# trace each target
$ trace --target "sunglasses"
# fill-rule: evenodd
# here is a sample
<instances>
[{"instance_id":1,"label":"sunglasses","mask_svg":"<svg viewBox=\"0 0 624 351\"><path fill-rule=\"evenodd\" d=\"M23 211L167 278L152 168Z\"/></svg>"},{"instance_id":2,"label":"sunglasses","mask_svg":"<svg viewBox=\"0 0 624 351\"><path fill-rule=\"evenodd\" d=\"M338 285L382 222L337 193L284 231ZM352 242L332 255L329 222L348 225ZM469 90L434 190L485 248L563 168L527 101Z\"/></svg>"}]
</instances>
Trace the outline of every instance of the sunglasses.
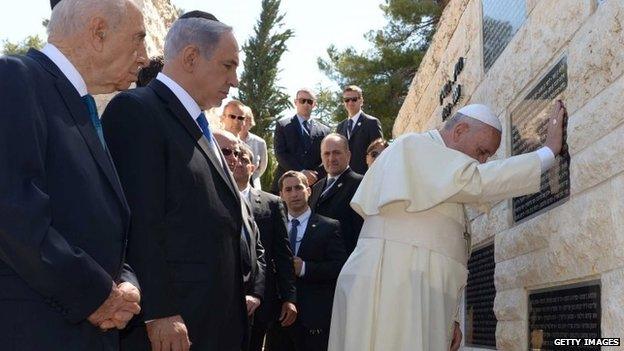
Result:
<instances>
[{"instance_id":1,"label":"sunglasses","mask_svg":"<svg viewBox=\"0 0 624 351\"><path fill-rule=\"evenodd\" d=\"M313 105L314 101L315 100L311 99L310 99L301 98L297 99L300 104L306 104L306 103L310 105Z\"/></svg>"},{"instance_id":2,"label":"sunglasses","mask_svg":"<svg viewBox=\"0 0 624 351\"><path fill-rule=\"evenodd\" d=\"M229 118L234 119L232 120L237 119L240 121L244 121L245 120L245 116L240 116L232 114L228 114Z\"/></svg>"},{"instance_id":3,"label":"sunglasses","mask_svg":"<svg viewBox=\"0 0 624 351\"><path fill-rule=\"evenodd\" d=\"M378 151L374 150L374 151L369 152L369 155L373 158L377 158L380 154L382 152Z\"/></svg>"},{"instance_id":4,"label":"sunglasses","mask_svg":"<svg viewBox=\"0 0 624 351\"><path fill-rule=\"evenodd\" d=\"M355 102L359 100L359 97L352 97L350 98L343 98L344 103L353 102Z\"/></svg>"},{"instance_id":5,"label":"sunglasses","mask_svg":"<svg viewBox=\"0 0 624 351\"><path fill-rule=\"evenodd\" d=\"M240 154L240 152L236 150L233 150L229 148L221 148L221 150L224 156L227 156L234 155L234 157L238 157Z\"/></svg>"}]
</instances>

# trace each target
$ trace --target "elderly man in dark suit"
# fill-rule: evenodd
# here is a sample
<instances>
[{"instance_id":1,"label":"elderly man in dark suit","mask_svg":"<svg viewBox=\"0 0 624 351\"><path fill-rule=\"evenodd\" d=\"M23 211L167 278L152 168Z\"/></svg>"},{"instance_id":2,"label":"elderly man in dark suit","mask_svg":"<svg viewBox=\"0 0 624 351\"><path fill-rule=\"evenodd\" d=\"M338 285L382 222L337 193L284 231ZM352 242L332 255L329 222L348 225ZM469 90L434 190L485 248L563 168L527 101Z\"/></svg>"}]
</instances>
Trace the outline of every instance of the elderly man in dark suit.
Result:
<instances>
[{"instance_id":1,"label":"elderly man in dark suit","mask_svg":"<svg viewBox=\"0 0 624 351\"><path fill-rule=\"evenodd\" d=\"M178 19L172 26L165 39L163 71L146 87L134 89L117 95L109 104L103 116L104 130L133 214L128 253L128 258L138 275L144 297L142 318L121 340L122 348L129 350L149 350L150 346L158 350L188 350L191 342L194 350L239 351L245 343L248 327L241 261L240 237L247 215L225 161L202 110L220 105L231 87L237 87L238 46L231 27L203 16Z\"/></svg>"},{"instance_id":2,"label":"elderly man in dark suit","mask_svg":"<svg viewBox=\"0 0 624 351\"><path fill-rule=\"evenodd\" d=\"M348 255L354 250L364 220L351 208L350 203L363 177L350 168L349 161L352 154L349 150L347 138L339 134L333 133L325 138L321 145L321 156L327 176L319 181L313 186L310 201L310 206L315 213L340 221L341 231Z\"/></svg>"},{"instance_id":3,"label":"elderly man in dark suit","mask_svg":"<svg viewBox=\"0 0 624 351\"><path fill-rule=\"evenodd\" d=\"M92 94L108 93L127 88L136 78L137 69L146 61L143 18L138 8L128 0L65 0L53 9L48 29L48 42L41 51L31 49L26 56L0 57L0 199L0 348L16 350L118 350L118 332L101 330L123 327L139 309L138 282L124 260L130 213L114 166L109 156Z\"/></svg>"},{"instance_id":4,"label":"elderly man in dark suit","mask_svg":"<svg viewBox=\"0 0 624 351\"><path fill-rule=\"evenodd\" d=\"M368 167L366 163L366 151L371 142L383 136L381 124L378 119L363 112L362 108L364 100L362 90L359 86L349 85L343 91L343 100L345 108L348 113L348 118L340 123L336 128L336 132L346 137L348 141L349 148L351 152L351 159L349 164L352 170L357 173L363 174L367 171Z\"/></svg>"},{"instance_id":5,"label":"elderly man in dark suit","mask_svg":"<svg viewBox=\"0 0 624 351\"><path fill-rule=\"evenodd\" d=\"M311 89L303 88L298 91L294 102L297 112L295 116L277 121L274 137L274 152L278 162L271 190L276 195L279 190L277 184L278 180L285 171L292 170L299 171L306 175L310 185L314 183L325 174L321 166L320 149L321 140L331 131L328 127L312 118L311 113L316 104L316 95Z\"/></svg>"},{"instance_id":6,"label":"elderly man in dark suit","mask_svg":"<svg viewBox=\"0 0 624 351\"><path fill-rule=\"evenodd\" d=\"M275 342L272 350L283 351L291 350L302 351L327 351L334 292L337 278L342 267L347 257L340 233L340 226L337 221L313 213L308 205L308 201L311 191L307 183L307 177L300 172L294 171L287 171L279 180L280 195L286 204L288 212L288 226L289 238L294 255L294 266L297 279L296 286L299 314L297 320L291 327L285 328L278 327L272 331Z\"/></svg>"},{"instance_id":7,"label":"elderly man in dark suit","mask_svg":"<svg viewBox=\"0 0 624 351\"><path fill-rule=\"evenodd\" d=\"M263 343L267 330L277 327L278 322L281 326L289 326L294 322L297 315L295 289L295 278L293 264L293 255L290 248L286 226L286 214L280 198L266 192L253 188L249 182L255 170L255 166L252 162L254 156L251 148L240 142L239 166L234 170L234 177L242 196L250 205L255 221L259 228L260 237L265 249L265 259L267 264L264 299L254 316L249 351L262 351ZM267 348L271 349L272 340L269 336L266 341Z\"/></svg>"}]
</instances>

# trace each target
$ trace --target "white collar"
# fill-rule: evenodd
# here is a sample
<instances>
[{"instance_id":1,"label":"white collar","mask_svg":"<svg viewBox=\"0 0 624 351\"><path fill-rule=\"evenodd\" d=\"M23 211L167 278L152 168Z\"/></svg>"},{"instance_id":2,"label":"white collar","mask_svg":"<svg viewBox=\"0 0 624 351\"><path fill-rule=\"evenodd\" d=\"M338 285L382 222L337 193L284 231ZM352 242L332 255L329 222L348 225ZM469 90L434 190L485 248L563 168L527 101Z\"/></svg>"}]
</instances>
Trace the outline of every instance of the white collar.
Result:
<instances>
[{"instance_id":1,"label":"white collar","mask_svg":"<svg viewBox=\"0 0 624 351\"><path fill-rule=\"evenodd\" d=\"M297 114L296 116L298 120L302 125L303 123L303 122L307 120L309 124L312 119L312 116L311 116L307 119Z\"/></svg>"},{"instance_id":2,"label":"white collar","mask_svg":"<svg viewBox=\"0 0 624 351\"><path fill-rule=\"evenodd\" d=\"M292 222L293 219L298 219L300 223L302 223L306 221L310 218L311 214L311 210L309 206L308 206L307 210L298 217L294 217L289 213L288 212L288 217L289 223Z\"/></svg>"},{"instance_id":3,"label":"white collar","mask_svg":"<svg viewBox=\"0 0 624 351\"><path fill-rule=\"evenodd\" d=\"M88 94L87 86L83 78L79 72L66 56L51 43L48 43L39 51L50 59L60 70L71 83L81 97Z\"/></svg>"},{"instance_id":4,"label":"white collar","mask_svg":"<svg viewBox=\"0 0 624 351\"><path fill-rule=\"evenodd\" d=\"M249 198L249 194L250 192L251 186L248 184L246 188L241 191L240 190L241 195L245 198Z\"/></svg>"},{"instance_id":5,"label":"white collar","mask_svg":"<svg viewBox=\"0 0 624 351\"><path fill-rule=\"evenodd\" d=\"M329 176L331 175L327 174L327 180L331 179L330 178L334 179L338 180L337 179L350 169L350 168L348 165L347 167L344 171L339 174L335 176Z\"/></svg>"},{"instance_id":6,"label":"white collar","mask_svg":"<svg viewBox=\"0 0 624 351\"><path fill-rule=\"evenodd\" d=\"M185 108L191 117L195 120L199 116L202 111L197 103L190 95L187 91L176 82L165 74L161 72L155 78L160 81L168 87L174 94L182 104Z\"/></svg>"},{"instance_id":7,"label":"white collar","mask_svg":"<svg viewBox=\"0 0 624 351\"><path fill-rule=\"evenodd\" d=\"M364 112L360 109L357 113L350 117L348 118L352 120L353 120L353 121L354 126L357 122L360 116L360 115Z\"/></svg>"}]
</instances>

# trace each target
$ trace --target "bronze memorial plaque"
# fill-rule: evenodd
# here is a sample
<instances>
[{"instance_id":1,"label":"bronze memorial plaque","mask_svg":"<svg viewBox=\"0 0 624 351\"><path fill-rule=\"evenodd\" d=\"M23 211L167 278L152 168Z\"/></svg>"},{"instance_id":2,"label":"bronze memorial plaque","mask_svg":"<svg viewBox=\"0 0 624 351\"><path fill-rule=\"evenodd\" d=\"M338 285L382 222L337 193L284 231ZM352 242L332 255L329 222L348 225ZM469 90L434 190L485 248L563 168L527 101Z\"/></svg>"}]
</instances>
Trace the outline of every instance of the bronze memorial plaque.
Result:
<instances>
[{"instance_id":1,"label":"bronze memorial plaque","mask_svg":"<svg viewBox=\"0 0 624 351\"><path fill-rule=\"evenodd\" d=\"M601 291L598 285L576 287L562 287L558 289L545 292L529 294L529 349L550 350L563 350L567 348L555 344L555 339L595 339L601 337ZM587 346L580 344L566 349L583 350L600 350L600 346Z\"/></svg>"},{"instance_id":2,"label":"bronze memorial plaque","mask_svg":"<svg viewBox=\"0 0 624 351\"><path fill-rule=\"evenodd\" d=\"M494 279L495 262L494 257L494 243L485 247L473 251L468 262L468 269L469 271L466 288L466 322L465 327L466 341L466 345L489 348L496 348L496 328L497 320L493 310L494 299L496 294Z\"/></svg>"},{"instance_id":3,"label":"bronze memorial plaque","mask_svg":"<svg viewBox=\"0 0 624 351\"><path fill-rule=\"evenodd\" d=\"M546 137L547 123L554 101L567 88L567 64L566 57L563 57L530 92L511 114L511 150L512 156L534 151L543 145ZM556 157L554 166L542 175L540 192L525 196L513 198L513 217L515 222L522 220L550 207L569 197L570 193L570 180L569 169L570 159L567 144L564 144L561 154ZM564 139L567 133L564 128Z\"/></svg>"}]
</instances>

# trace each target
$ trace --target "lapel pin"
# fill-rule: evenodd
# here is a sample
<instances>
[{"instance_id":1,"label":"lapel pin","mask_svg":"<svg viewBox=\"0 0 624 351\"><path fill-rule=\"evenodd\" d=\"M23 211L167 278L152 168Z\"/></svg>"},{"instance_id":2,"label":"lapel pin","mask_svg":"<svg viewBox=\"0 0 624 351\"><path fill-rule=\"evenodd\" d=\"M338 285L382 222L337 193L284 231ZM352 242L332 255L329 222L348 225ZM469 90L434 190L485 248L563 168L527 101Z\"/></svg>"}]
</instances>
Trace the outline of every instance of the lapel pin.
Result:
<instances>
[{"instance_id":1,"label":"lapel pin","mask_svg":"<svg viewBox=\"0 0 624 351\"><path fill-rule=\"evenodd\" d=\"M316 224L312 224L313 229L315 226L316 228Z\"/></svg>"},{"instance_id":2,"label":"lapel pin","mask_svg":"<svg viewBox=\"0 0 624 351\"><path fill-rule=\"evenodd\" d=\"M361 122L359 122L358 121L357 126L361 126Z\"/></svg>"},{"instance_id":3,"label":"lapel pin","mask_svg":"<svg viewBox=\"0 0 624 351\"><path fill-rule=\"evenodd\" d=\"M344 184L340 183L337 185L338 188L342 186Z\"/></svg>"}]
</instances>

